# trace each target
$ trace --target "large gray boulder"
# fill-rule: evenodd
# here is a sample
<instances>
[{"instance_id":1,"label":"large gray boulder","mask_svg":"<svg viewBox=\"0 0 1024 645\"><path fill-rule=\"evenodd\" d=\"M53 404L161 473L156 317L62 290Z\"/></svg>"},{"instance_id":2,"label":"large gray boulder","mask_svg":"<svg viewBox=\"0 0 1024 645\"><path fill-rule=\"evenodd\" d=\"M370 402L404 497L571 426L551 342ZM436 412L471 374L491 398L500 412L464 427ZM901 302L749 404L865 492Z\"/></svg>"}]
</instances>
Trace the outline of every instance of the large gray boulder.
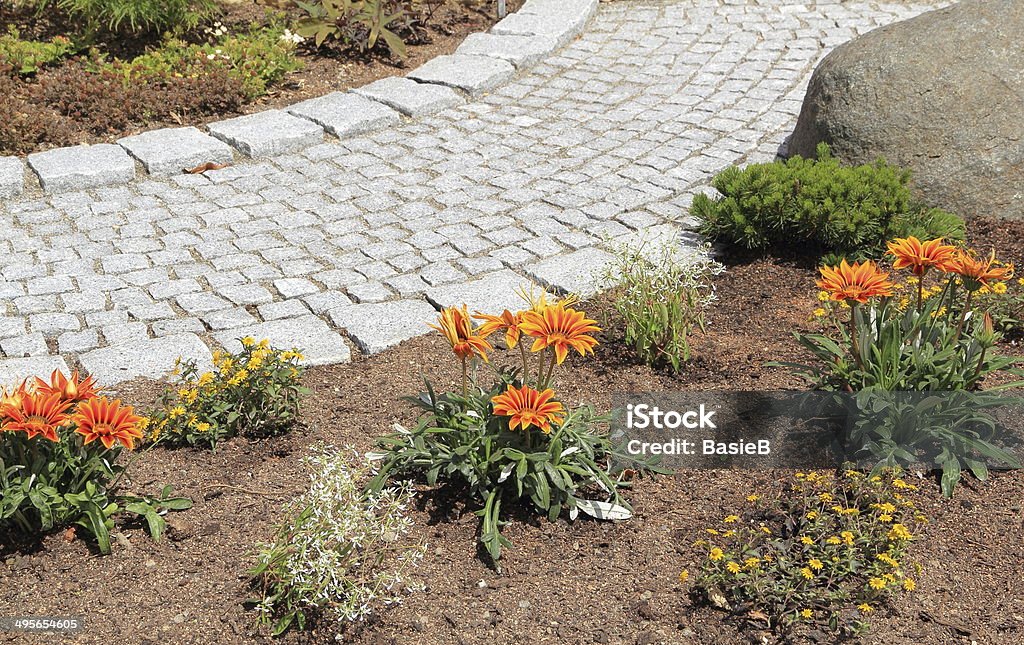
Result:
<instances>
[{"instance_id":1,"label":"large gray boulder","mask_svg":"<svg viewBox=\"0 0 1024 645\"><path fill-rule=\"evenodd\" d=\"M941 207L966 217L989 216L1024 219L1024 0L965 0L959 4L877 29L839 47L823 59L813 74L798 122L789 144L789 154L813 156L817 142L825 141L844 163L868 163L880 156L913 170L915 192L929 205Z\"/></svg>"}]
</instances>

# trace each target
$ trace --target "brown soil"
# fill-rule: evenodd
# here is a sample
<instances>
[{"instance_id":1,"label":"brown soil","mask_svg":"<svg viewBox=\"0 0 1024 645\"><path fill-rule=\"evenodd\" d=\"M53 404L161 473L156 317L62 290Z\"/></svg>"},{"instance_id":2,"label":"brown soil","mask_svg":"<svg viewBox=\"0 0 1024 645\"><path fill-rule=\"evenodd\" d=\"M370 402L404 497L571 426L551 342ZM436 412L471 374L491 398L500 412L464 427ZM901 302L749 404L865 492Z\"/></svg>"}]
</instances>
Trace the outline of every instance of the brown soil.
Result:
<instances>
[{"instance_id":1,"label":"brown soil","mask_svg":"<svg viewBox=\"0 0 1024 645\"><path fill-rule=\"evenodd\" d=\"M302 426L289 435L261 442L231 440L216 452L156 449L142 454L133 465L129 488L142 493L170 483L197 502L192 510L175 515L168 541L154 544L138 526L119 526L122 536L110 557L96 557L87 542L52 534L36 546L8 546L0 562L0 615L86 615L87 630L61 643L255 643L271 641L243 605L253 544L270 537L282 503L302 490L306 476L299 459L318 441L365 450L395 422L413 423L415 413L398 398L419 390L424 372L440 387L454 386L458 375L445 342L433 334L347 365L309 369ZM423 488L414 516L417 535L429 542L428 554L414 576L429 588L345 635L348 642L365 644L658 643L761 643L764 635L740 628L719 611L693 608L677 576L682 568L697 569L701 554L691 545L701 530L740 506L751 491L772 492L791 471L719 471L641 478L628 496L637 513L633 520L619 524L560 520L554 523L518 515L504 530L515 546L504 552L500 574L478 557L474 510L446 491ZM952 500L943 499L934 480L926 476L916 500L932 520L911 550L911 557L923 566L917 590L876 614L862 643L913 644L1015 644L1024 641L1024 471L996 473L988 483L966 480ZM806 359L789 332L807 326L807 314L814 306L811 264L760 258L733 261L719 282L720 297L706 336L696 337L696 358L679 377L635 364L610 324L593 360L571 359L557 386L564 403L608 406L612 393L634 390L799 388L799 384L781 370L763 366L769 360ZM978 222L972 227L975 242L1003 249L1009 257L1024 258L1021 226ZM120 394L141 405L153 399L160 384L138 380L120 389ZM325 623L309 634L288 634L282 642L331 643L333 626ZM0 643L54 642L49 638L0 633ZM598 299L586 309L609 319L608 302ZM834 642L829 636L810 634L797 642Z\"/></svg>"},{"instance_id":2,"label":"brown soil","mask_svg":"<svg viewBox=\"0 0 1024 645\"><path fill-rule=\"evenodd\" d=\"M454 52L468 34L488 30L497 20L494 4L481 0L440 0L419 40L408 43L408 56L403 60L378 54L362 55L339 55L317 50L308 42L299 48L298 55L304 67L270 89L267 95L242 107L239 112L197 117L186 121L153 120L142 124L132 124L119 131L101 136L82 131L71 132L65 142L40 144L38 150L67 145L113 142L122 137L154 129L187 125L203 125L228 117L284 107L306 99L361 86L382 78L403 75L437 56ZM298 21L305 15L287 0L256 0L258 1L224 3L224 14L217 19L225 25L242 29L251 23L264 21L268 7L284 11L290 19ZM0 3L0 34L10 25L19 28L22 38L44 39L68 33L68 28L47 14L37 18L34 14L14 11ZM158 37L141 38L112 38L98 46L110 56L129 59L158 44ZM507 0L508 13L518 10L525 0Z\"/></svg>"}]
</instances>

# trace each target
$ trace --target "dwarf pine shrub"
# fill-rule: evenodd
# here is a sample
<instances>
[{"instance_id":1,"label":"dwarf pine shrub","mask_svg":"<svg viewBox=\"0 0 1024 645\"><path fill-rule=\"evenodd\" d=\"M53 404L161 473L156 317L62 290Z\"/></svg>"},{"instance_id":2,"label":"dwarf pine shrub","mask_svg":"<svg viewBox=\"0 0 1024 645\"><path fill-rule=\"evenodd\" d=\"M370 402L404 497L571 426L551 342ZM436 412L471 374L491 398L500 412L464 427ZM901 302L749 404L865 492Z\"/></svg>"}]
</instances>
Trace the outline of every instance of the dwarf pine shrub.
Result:
<instances>
[{"instance_id":1,"label":"dwarf pine shrub","mask_svg":"<svg viewBox=\"0 0 1024 645\"><path fill-rule=\"evenodd\" d=\"M831 154L828 146L823 143L818 146L816 160L795 156L786 161L727 168L714 178L713 186L723 195L717 199L697 194L692 205L692 213L701 223L701 232L711 239L755 250L798 248L810 247L852 259L881 256L885 240L913 236L923 239L943 238L961 241L965 232L963 220L955 214L924 206L912 198L908 186L910 171L890 165L883 160L859 166L842 166Z\"/></svg>"}]
</instances>

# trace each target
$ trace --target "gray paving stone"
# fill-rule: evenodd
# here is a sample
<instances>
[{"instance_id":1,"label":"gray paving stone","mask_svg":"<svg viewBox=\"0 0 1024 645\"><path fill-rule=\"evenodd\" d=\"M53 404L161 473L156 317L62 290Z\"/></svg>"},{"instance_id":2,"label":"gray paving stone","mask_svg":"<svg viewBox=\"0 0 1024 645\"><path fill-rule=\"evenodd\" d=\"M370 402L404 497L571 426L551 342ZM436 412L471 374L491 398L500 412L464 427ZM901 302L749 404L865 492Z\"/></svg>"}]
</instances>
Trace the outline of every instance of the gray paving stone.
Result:
<instances>
[{"instance_id":1,"label":"gray paving stone","mask_svg":"<svg viewBox=\"0 0 1024 645\"><path fill-rule=\"evenodd\" d=\"M79 146L57 149L31 154L27 157L29 167L37 174L44 190L55 193L89 189L110 184L122 184L131 181L135 176L135 166L133 160L123 148L112 144L98 144L90 146Z\"/></svg>"},{"instance_id":2,"label":"gray paving stone","mask_svg":"<svg viewBox=\"0 0 1024 645\"><path fill-rule=\"evenodd\" d=\"M204 314L200 317L211 330L218 330L227 329L258 323L257 319L251 315L245 308L236 307L230 309L215 311Z\"/></svg>"},{"instance_id":3,"label":"gray paving stone","mask_svg":"<svg viewBox=\"0 0 1024 645\"><path fill-rule=\"evenodd\" d=\"M9 199L21 195L24 190L25 179L24 181L25 166L22 161L16 157L0 157L0 199Z\"/></svg>"},{"instance_id":4,"label":"gray paving stone","mask_svg":"<svg viewBox=\"0 0 1024 645\"><path fill-rule=\"evenodd\" d=\"M318 292L320 289L309 280L302 278L284 278L273 281L274 286L284 298L293 298Z\"/></svg>"},{"instance_id":5,"label":"gray paving stone","mask_svg":"<svg viewBox=\"0 0 1024 645\"><path fill-rule=\"evenodd\" d=\"M370 98L394 109L410 117L420 117L462 104L466 100L457 92L449 88L428 83L419 83L408 78L398 77L388 77L352 90L352 92Z\"/></svg>"},{"instance_id":6,"label":"gray paving stone","mask_svg":"<svg viewBox=\"0 0 1024 645\"><path fill-rule=\"evenodd\" d=\"M368 281L348 286L346 290L349 296L358 303L379 303L391 299L394 295L388 288L378 282L372 281Z\"/></svg>"},{"instance_id":7,"label":"gray paving stone","mask_svg":"<svg viewBox=\"0 0 1024 645\"><path fill-rule=\"evenodd\" d=\"M34 377L40 377L47 379L54 370L59 370L70 376L70 370L65 360L58 356L40 356L28 358L12 358L0 359L0 386L5 387L15 386L27 379Z\"/></svg>"},{"instance_id":8,"label":"gray paving stone","mask_svg":"<svg viewBox=\"0 0 1024 645\"><path fill-rule=\"evenodd\" d=\"M460 54L484 56L508 61L518 69L531 67L550 54L560 45L554 37L545 36L502 35L483 33L475 33L469 35L457 49L455 53Z\"/></svg>"},{"instance_id":9,"label":"gray paving stone","mask_svg":"<svg viewBox=\"0 0 1024 645\"><path fill-rule=\"evenodd\" d=\"M77 331L81 328L81 324L76 315L62 313L42 313L30 315L29 322L31 329L35 332L39 332L45 335L54 335L58 332L65 331Z\"/></svg>"},{"instance_id":10,"label":"gray paving stone","mask_svg":"<svg viewBox=\"0 0 1024 645\"><path fill-rule=\"evenodd\" d=\"M138 160L151 175L174 175L208 162L220 164L230 164L233 160L233 153L230 147L222 141L205 134L193 127L159 129L120 139L116 142Z\"/></svg>"},{"instance_id":11,"label":"gray paving stone","mask_svg":"<svg viewBox=\"0 0 1024 645\"><path fill-rule=\"evenodd\" d=\"M296 299L289 299L260 305L258 310L263 319L267 321L276 320L286 318L293 318L308 315L310 312L306 305L301 301Z\"/></svg>"},{"instance_id":12,"label":"gray paving stone","mask_svg":"<svg viewBox=\"0 0 1024 645\"><path fill-rule=\"evenodd\" d=\"M341 307L330 311L329 315L336 326L343 329L362 351L369 354L375 354L404 341L431 332L428 324L436 322L437 311L425 302L417 300L399 300L397 301L373 304L363 304Z\"/></svg>"},{"instance_id":13,"label":"gray paving stone","mask_svg":"<svg viewBox=\"0 0 1024 645\"><path fill-rule=\"evenodd\" d=\"M315 314L323 314L331 309L352 304L352 301L345 294L338 291L326 291L303 297L303 300Z\"/></svg>"},{"instance_id":14,"label":"gray paving stone","mask_svg":"<svg viewBox=\"0 0 1024 645\"><path fill-rule=\"evenodd\" d=\"M268 303L273 301L273 295L265 288L257 284L246 283L244 284L230 285L222 287L217 290L220 295L227 298L237 305L256 305Z\"/></svg>"},{"instance_id":15,"label":"gray paving stone","mask_svg":"<svg viewBox=\"0 0 1024 645\"><path fill-rule=\"evenodd\" d=\"M423 82L438 84L463 90L473 96L478 96L511 79L515 71L510 63L489 57L455 54L435 57L407 75L409 78Z\"/></svg>"},{"instance_id":16,"label":"gray paving stone","mask_svg":"<svg viewBox=\"0 0 1024 645\"><path fill-rule=\"evenodd\" d=\"M87 352L79 357L83 368L105 386L111 386L139 377L158 379L173 371L177 358L194 360L200 371L208 371L212 369L212 358L210 350L196 334L176 334L157 338L120 344Z\"/></svg>"},{"instance_id":17,"label":"gray paving stone","mask_svg":"<svg viewBox=\"0 0 1024 645\"><path fill-rule=\"evenodd\" d=\"M574 293L586 298L601 290L604 285L601 279L601 272L614 258L609 252L596 248L588 248L552 258L524 267L524 272L542 284L565 293Z\"/></svg>"},{"instance_id":18,"label":"gray paving stone","mask_svg":"<svg viewBox=\"0 0 1024 645\"><path fill-rule=\"evenodd\" d=\"M335 92L330 94L298 103L287 108L288 113L311 121L321 126L329 133L338 138L343 138L369 131L396 124L400 121L400 114L390 107L359 94Z\"/></svg>"},{"instance_id":19,"label":"gray paving stone","mask_svg":"<svg viewBox=\"0 0 1024 645\"><path fill-rule=\"evenodd\" d=\"M526 307L526 302L515 292L521 287L529 287L530 280L508 269L504 269L468 282L457 283L429 288L426 292L427 300L437 307L446 307L466 305L471 312L480 311L484 313L497 315L507 310L514 312Z\"/></svg>"},{"instance_id":20,"label":"gray paving stone","mask_svg":"<svg viewBox=\"0 0 1024 645\"><path fill-rule=\"evenodd\" d=\"M20 335L26 333L26 319L19 317L0 317L0 338L6 338Z\"/></svg>"},{"instance_id":21,"label":"gray paving stone","mask_svg":"<svg viewBox=\"0 0 1024 645\"><path fill-rule=\"evenodd\" d=\"M257 340L268 339L272 347L280 349L290 349L297 348L304 356L303 365L319 365L345 363L351 361L351 351L340 334L332 330L326 322L312 315L307 315L302 317L272 321L217 333L213 336L226 350L234 352L240 349L239 338L250 336Z\"/></svg>"},{"instance_id":22,"label":"gray paving stone","mask_svg":"<svg viewBox=\"0 0 1024 645\"><path fill-rule=\"evenodd\" d=\"M104 338L108 344L115 345L137 341L145 341L149 337L147 324L140 322L121 322L103 326L102 330Z\"/></svg>"},{"instance_id":23,"label":"gray paving stone","mask_svg":"<svg viewBox=\"0 0 1024 645\"><path fill-rule=\"evenodd\" d=\"M81 331L71 331L61 334L58 338L58 348L61 353L81 353L95 348L99 346L98 332L94 329L86 329Z\"/></svg>"},{"instance_id":24,"label":"gray paving stone","mask_svg":"<svg viewBox=\"0 0 1024 645\"><path fill-rule=\"evenodd\" d=\"M255 158L268 157L295 151L320 143L323 135L323 129L318 125L308 120L299 118L278 110L269 110L254 114L212 123L208 127L211 134L249 156Z\"/></svg>"},{"instance_id":25,"label":"gray paving stone","mask_svg":"<svg viewBox=\"0 0 1024 645\"><path fill-rule=\"evenodd\" d=\"M44 356L50 353L44 335L38 332L16 336L0 340L0 348L7 357L27 357Z\"/></svg>"}]
</instances>

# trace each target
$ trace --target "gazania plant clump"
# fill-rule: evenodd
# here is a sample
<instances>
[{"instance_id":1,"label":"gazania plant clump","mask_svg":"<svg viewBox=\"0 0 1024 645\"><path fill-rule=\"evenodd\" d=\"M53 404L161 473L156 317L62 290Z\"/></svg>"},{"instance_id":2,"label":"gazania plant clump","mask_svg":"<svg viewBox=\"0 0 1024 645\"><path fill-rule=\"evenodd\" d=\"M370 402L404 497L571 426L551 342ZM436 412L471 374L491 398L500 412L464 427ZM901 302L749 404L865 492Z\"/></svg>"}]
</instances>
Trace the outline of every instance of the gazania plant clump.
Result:
<instances>
[{"instance_id":1,"label":"gazania plant clump","mask_svg":"<svg viewBox=\"0 0 1024 645\"><path fill-rule=\"evenodd\" d=\"M304 357L298 349L282 350L271 347L268 339L240 338L241 350L234 354L221 351L215 351L213 371L200 372L194 360L180 363L177 371L181 378L177 387L162 394L158 402L159 408L153 415L150 440L176 445L206 446L214 449L218 442L237 435L256 437L277 434L288 430L297 417L300 397L308 391L300 385L304 368L298 364Z\"/></svg>"},{"instance_id":2,"label":"gazania plant clump","mask_svg":"<svg viewBox=\"0 0 1024 645\"><path fill-rule=\"evenodd\" d=\"M77 372L68 377L56 370L47 382L37 377L12 389L4 389L0 399L0 527L28 534L38 534L72 523L81 525L93 534L102 552L110 551L109 531L113 524L111 517L119 508L110 489L125 468L116 461L123 450L132 451L143 436L148 420L134 414L133 408L99 395L93 378L81 378Z\"/></svg>"},{"instance_id":3,"label":"gazania plant clump","mask_svg":"<svg viewBox=\"0 0 1024 645\"><path fill-rule=\"evenodd\" d=\"M907 563L907 552L920 526L928 521L909 497L917 487L904 480L898 470L887 469L872 477L851 469L838 474L799 471L776 499L767 500L755 493L747 497L747 507L724 517L721 523L707 528L695 545L704 554L692 590L695 600L735 613L755 627L787 635L801 629L826 629L841 637L863 631L871 614L884 608L891 597L916 590L916 566ZM688 570L680 578L689 578Z\"/></svg>"},{"instance_id":4,"label":"gazania plant clump","mask_svg":"<svg viewBox=\"0 0 1024 645\"><path fill-rule=\"evenodd\" d=\"M557 370L572 352L586 357L599 342L593 335L600 331L595 322L574 307L576 298L555 299L542 291L538 296L531 291L521 293L527 306L522 311L469 315L466 306L444 309L434 327L444 335L461 367L461 386L457 392L439 394L428 380L426 393L414 400L425 411L413 431L396 425L397 433L379 440L381 468L368 487L371 492L379 491L391 477L422 473L430 486L440 481L465 484L479 509L475 513L481 517L480 542L495 562L500 558L502 548L512 544L500 533L502 505L526 502L553 521L565 510L574 519L580 510L596 517L624 519L631 515L618 489L629 484L611 473L612 442L594 426L602 420L589 406L568 410L553 388ZM498 368L490 355L498 351L489 339L500 333L514 367ZM480 363L488 365L495 375L491 383L475 376ZM587 499L597 493L603 499Z\"/></svg>"},{"instance_id":5,"label":"gazania plant clump","mask_svg":"<svg viewBox=\"0 0 1024 645\"><path fill-rule=\"evenodd\" d=\"M1019 467L1019 459L999 445L992 409L1020 402L1004 393L1021 382L1004 382L983 389L984 379L1000 371L1020 377L1024 374L1013 365L1017 362L994 351L1000 336L985 305L984 293L999 288L1013 275L1013 266L1000 263L993 253L985 256L935 240L921 241L911 236L888 243L893 270L910 272L903 282L872 261L820 268L818 284L822 306L815 314L825 328L825 334L796 334L797 340L821 361L817 366L788 364L817 388L850 394L843 405L855 407L854 421L845 439L846 457L857 461L870 460L880 466L930 462L942 470L942 491L950 496L964 469L981 479L987 478L988 464Z\"/></svg>"}]
</instances>

